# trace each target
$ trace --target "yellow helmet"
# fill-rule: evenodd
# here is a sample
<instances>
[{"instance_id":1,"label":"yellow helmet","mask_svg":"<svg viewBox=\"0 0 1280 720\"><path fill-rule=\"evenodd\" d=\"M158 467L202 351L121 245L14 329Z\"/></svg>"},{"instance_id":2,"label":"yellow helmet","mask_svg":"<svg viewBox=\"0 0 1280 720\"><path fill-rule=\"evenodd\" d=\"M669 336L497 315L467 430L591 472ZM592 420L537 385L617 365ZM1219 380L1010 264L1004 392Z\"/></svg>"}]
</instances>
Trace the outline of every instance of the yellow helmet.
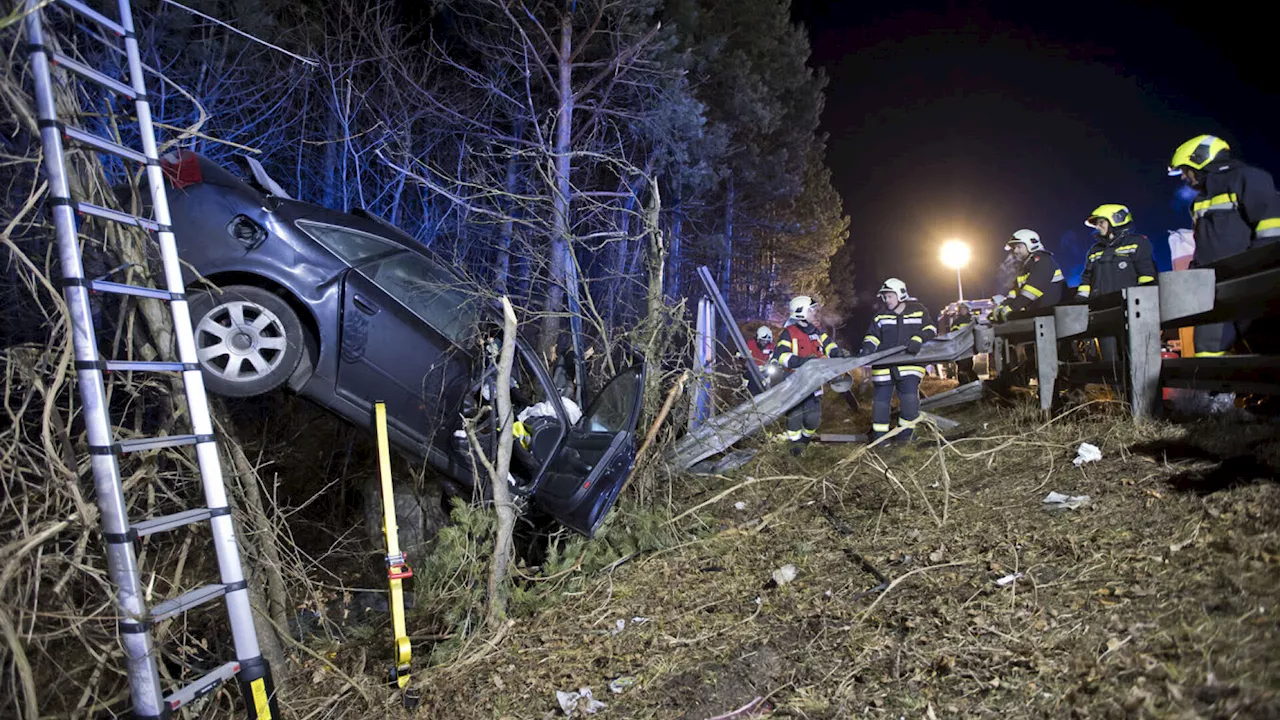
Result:
<instances>
[{"instance_id":1,"label":"yellow helmet","mask_svg":"<svg viewBox=\"0 0 1280 720\"><path fill-rule=\"evenodd\" d=\"M1096 228L1095 221L1100 218L1108 221L1112 227L1120 227L1128 224L1133 220L1129 210L1126 206L1117 204L1105 204L1096 208L1088 217L1085 223L1087 226Z\"/></svg>"},{"instance_id":2,"label":"yellow helmet","mask_svg":"<svg viewBox=\"0 0 1280 720\"><path fill-rule=\"evenodd\" d=\"M1230 150L1229 143L1215 136L1204 134L1191 139L1179 146L1173 154L1168 170L1169 176L1176 176L1180 175L1182 167L1189 167L1201 171L1207 164L1215 159L1221 152Z\"/></svg>"}]
</instances>

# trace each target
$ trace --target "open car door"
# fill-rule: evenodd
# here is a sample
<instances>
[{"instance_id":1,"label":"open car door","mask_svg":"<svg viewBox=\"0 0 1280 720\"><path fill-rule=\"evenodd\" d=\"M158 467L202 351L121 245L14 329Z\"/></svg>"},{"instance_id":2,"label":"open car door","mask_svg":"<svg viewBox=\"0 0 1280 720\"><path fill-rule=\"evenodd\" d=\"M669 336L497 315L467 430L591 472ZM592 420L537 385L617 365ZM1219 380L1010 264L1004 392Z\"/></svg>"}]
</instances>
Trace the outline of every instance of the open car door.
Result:
<instances>
[{"instance_id":1,"label":"open car door","mask_svg":"<svg viewBox=\"0 0 1280 720\"><path fill-rule=\"evenodd\" d=\"M645 377L644 361L639 361L611 379L595 397L579 422L569 428L532 491L534 503L562 524L591 538L614 504L633 467L637 450L636 427L640 413Z\"/></svg>"}]
</instances>

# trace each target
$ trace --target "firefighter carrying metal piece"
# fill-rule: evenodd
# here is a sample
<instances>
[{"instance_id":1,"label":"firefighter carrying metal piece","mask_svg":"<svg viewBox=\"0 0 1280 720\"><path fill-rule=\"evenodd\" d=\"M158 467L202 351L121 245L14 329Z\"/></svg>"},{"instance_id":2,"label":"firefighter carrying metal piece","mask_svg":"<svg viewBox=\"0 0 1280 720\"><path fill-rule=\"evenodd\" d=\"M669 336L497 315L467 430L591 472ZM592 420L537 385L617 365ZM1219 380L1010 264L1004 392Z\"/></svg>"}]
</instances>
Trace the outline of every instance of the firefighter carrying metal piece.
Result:
<instances>
[{"instance_id":1,"label":"firefighter carrying metal piece","mask_svg":"<svg viewBox=\"0 0 1280 720\"><path fill-rule=\"evenodd\" d=\"M973 323L973 312L967 303L961 301L948 307L940 321L946 323L946 334L967 327ZM958 384L962 385L978 380L977 374L974 370L974 361L973 356L956 360L957 379Z\"/></svg>"},{"instance_id":2,"label":"firefighter carrying metal piece","mask_svg":"<svg viewBox=\"0 0 1280 720\"><path fill-rule=\"evenodd\" d=\"M1077 290L1076 302L1086 302L1091 297L1120 291L1124 288L1154 283L1156 279L1156 269L1152 247L1148 239L1132 229L1133 216L1126 206L1117 204L1105 204L1096 208L1084 221L1087 226L1093 228L1098 239L1086 254L1086 264ZM1118 342L1114 336L1099 338L1099 353L1102 361L1113 362L1119 359Z\"/></svg>"},{"instance_id":3,"label":"firefighter carrying metal piece","mask_svg":"<svg viewBox=\"0 0 1280 720\"><path fill-rule=\"evenodd\" d=\"M863 340L860 355L870 354L880 348L906 345L906 352L912 355L919 353L923 344L937 335L937 329L933 317L923 304L910 297L905 283L896 277L885 280L878 294L886 309L874 317ZM891 428L891 402L895 388L898 394L900 410L899 422L904 429L897 437L897 441L904 444L910 441L919 416L919 385L924 376L925 368L919 365L902 364L886 367L873 367L874 404L872 414L872 442L889 432Z\"/></svg>"},{"instance_id":4,"label":"firefighter carrying metal piece","mask_svg":"<svg viewBox=\"0 0 1280 720\"><path fill-rule=\"evenodd\" d=\"M1200 135L1184 143L1175 150L1168 169L1170 177L1179 177L1198 193L1192 205L1195 245L1192 267L1203 267L1223 258L1243 252L1251 248L1280 240L1280 197L1277 193L1272 176L1264 170L1247 165L1231 157L1229 143L1215 136ZM1194 348L1196 357L1225 355L1240 335L1248 331L1247 323L1228 322L1197 326L1194 332Z\"/></svg>"},{"instance_id":5,"label":"firefighter carrying metal piece","mask_svg":"<svg viewBox=\"0 0 1280 720\"><path fill-rule=\"evenodd\" d=\"M1004 248L1022 263L1015 287L1010 290L1010 295L994 309L991 315L992 321L998 323L1006 321L1011 313L1054 306L1062 302L1066 285L1060 266L1052 254L1045 249L1037 232L1027 229L1021 229L1012 234Z\"/></svg>"},{"instance_id":6,"label":"firefighter carrying metal piece","mask_svg":"<svg viewBox=\"0 0 1280 720\"><path fill-rule=\"evenodd\" d=\"M762 325L757 328L754 338L747 340L746 344L751 357L751 362L755 363L763 378L765 387L771 386L778 374L778 367L773 361L773 356L775 349L773 332L768 326ZM741 358L740 352L737 357Z\"/></svg>"},{"instance_id":7,"label":"firefighter carrying metal piece","mask_svg":"<svg viewBox=\"0 0 1280 720\"><path fill-rule=\"evenodd\" d=\"M790 301L790 317L782 329L781 336L775 347L773 360L788 371L798 368L811 359L826 357L838 358L849 357L850 353L836 345L827 334L815 325L817 304L810 296L797 296ZM789 411L787 417L787 437L791 444L790 453L799 456L817 432L821 422L821 396L823 391L820 387L814 394Z\"/></svg>"}]
</instances>

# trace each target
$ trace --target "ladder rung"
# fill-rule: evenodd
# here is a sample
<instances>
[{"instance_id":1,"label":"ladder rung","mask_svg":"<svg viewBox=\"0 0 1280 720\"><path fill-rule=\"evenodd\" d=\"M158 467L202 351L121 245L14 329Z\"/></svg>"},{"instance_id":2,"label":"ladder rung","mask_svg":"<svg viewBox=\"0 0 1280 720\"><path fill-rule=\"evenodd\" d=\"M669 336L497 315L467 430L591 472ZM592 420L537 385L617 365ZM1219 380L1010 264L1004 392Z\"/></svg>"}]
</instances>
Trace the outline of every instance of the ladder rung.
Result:
<instances>
[{"instance_id":1,"label":"ladder rung","mask_svg":"<svg viewBox=\"0 0 1280 720\"><path fill-rule=\"evenodd\" d=\"M100 280L90 280L89 287L92 291L142 297L163 300L172 300L172 293L165 290Z\"/></svg>"},{"instance_id":2,"label":"ladder rung","mask_svg":"<svg viewBox=\"0 0 1280 720\"><path fill-rule=\"evenodd\" d=\"M153 622L158 622L185 612L211 600L221 597L225 594L225 586L221 584L210 584L189 591L169 600L156 604L151 611L151 618Z\"/></svg>"},{"instance_id":3,"label":"ladder rung","mask_svg":"<svg viewBox=\"0 0 1280 720\"><path fill-rule=\"evenodd\" d=\"M104 27L117 35L122 37L126 34L123 26L100 13L94 10L78 0L60 0L62 4Z\"/></svg>"},{"instance_id":4,"label":"ladder rung","mask_svg":"<svg viewBox=\"0 0 1280 720\"><path fill-rule=\"evenodd\" d=\"M188 369L182 362L145 361L108 361L104 362L107 371L180 372Z\"/></svg>"},{"instance_id":5,"label":"ladder rung","mask_svg":"<svg viewBox=\"0 0 1280 720\"><path fill-rule=\"evenodd\" d=\"M210 508L198 508L163 516L159 516L132 524L131 528L139 538L144 537L160 532L168 531L209 519L212 515Z\"/></svg>"},{"instance_id":6,"label":"ladder rung","mask_svg":"<svg viewBox=\"0 0 1280 720\"><path fill-rule=\"evenodd\" d=\"M132 99L137 99L137 94L132 88L125 84L66 56L57 52L49 54L51 64L58 65L86 79L97 83L119 94Z\"/></svg>"},{"instance_id":7,"label":"ladder rung","mask_svg":"<svg viewBox=\"0 0 1280 720\"><path fill-rule=\"evenodd\" d=\"M240 662L232 661L225 664L188 685L183 687L164 699L171 712L185 705L210 693L222 683L234 677L240 670Z\"/></svg>"},{"instance_id":8,"label":"ladder rung","mask_svg":"<svg viewBox=\"0 0 1280 720\"><path fill-rule=\"evenodd\" d=\"M120 452L125 453L196 444L199 440L198 435L175 435L171 436L125 440L119 442Z\"/></svg>"},{"instance_id":9,"label":"ladder rung","mask_svg":"<svg viewBox=\"0 0 1280 720\"><path fill-rule=\"evenodd\" d=\"M89 132L69 126L64 126L63 131L66 137L85 145L92 147L102 152L109 153L145 165L148 161L147 157L142 153Z\"/></svg>"},{"instance_id":10,"label":"ladder rung","mask_svg":"<svg viewBox=\"0 0 1280 720\"><path fill-rule=\"evenodd\" d=\"M78 212L111 221L126 225L135 226L151 231L159 231L159 224L152 220L142 218L122 212L88 203L80 202L74 204Z\"/></svg>"}]
</instances>

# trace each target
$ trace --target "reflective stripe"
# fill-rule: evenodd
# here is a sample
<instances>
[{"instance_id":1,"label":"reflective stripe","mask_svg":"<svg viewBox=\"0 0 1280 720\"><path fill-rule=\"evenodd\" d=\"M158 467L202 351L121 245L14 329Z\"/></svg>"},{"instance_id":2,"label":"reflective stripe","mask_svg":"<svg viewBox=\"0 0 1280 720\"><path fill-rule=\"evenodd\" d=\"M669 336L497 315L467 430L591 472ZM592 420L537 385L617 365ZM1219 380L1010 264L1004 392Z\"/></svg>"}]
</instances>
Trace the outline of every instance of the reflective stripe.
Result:
<instances>
[{"instance_id":1,"label":"reflective stripe","mask_svg":"<svg viewBox=\"0 0 1280 720\"><path fill-rule=\"evenodd\" d=\"M1053 274L1052 282L1064 282L1065 279L1060 269L1055 269L1054 276Z\"/></svg>"},{"instance_id":2,"label":"reflective stripe","mask_svg":"<svg viewBox=\"0 0 1280 720\"><path fill-rule=\"evenodd\" d=\"M1089 297L1091 290L1091 285L1080 285L1077 289L1077 294L1083 297Z\"/></svg>"},{"instance_id":3,"label":"reflective stripe","mask_svg":"<svg viewBox=\"0 0 1280 720\"><path fill-rule=\"evenodd\" d=\"M900 368L900 376L923 378L924 374L924 370L905 370Z\"/></svg>"},{"instance_id":4,"label":"reflective stripe","mask_svg":"<svg viewBox=\"0 0 1280 720\"><path fill-rule=\"evenodd\" d=\"M912 365L899 365L898 368L900 373L905 372L917 372L924 373L924 366Z\"/></svg>"},{"instance_id":5,"label":"reflective stripe","mask_svg":"<svg viewBox=\"0 0 1280 720\"><path fill-rule=\"evenodd\" d=\"M798 430L787 430L786 433L787 439L791 441L799 441L803 436L802 431Z\"/></svg>"},{"instance_id":6,"label":"reflective stripe","mask_svg":"<svg viewBox=\"0 0 1280 720\"><path fill-rule=\"evenodd\" d=\"M814 436L817 432L816 430L811 430L807 428L802 428L800 432L802 437L806 438L810 438Z\"/></svg>"},{"instance_id":7,"label":"reflective stripe","mask_svg":"<svg viewBox=\"0 0 1280 720\"><path fill-rule=\"evenodd\" d=\"M887 423L873 423L872 426L873 432L888 432L890 429L890 425Z\"/></svg>"},{"instance_id":8,"label":"reflective stripe","mask_svg":"<svg viewBox=\"0 0 1280 720\"><path fill-rule=\"evenodd\" d=\"M1202 352L1196 352L1193 357L1219 357L1227 355L1227 351L1206 351Z\"/></svg>"},{"instance_id":9,"label":"reflective stripe","mask_svg":"<svg viewBox=\"0 0 1280 720\"><path fill-rule=\"evenodd\" d=\"M1131 245L1121 246L1116 248L1116 253L1121 254L1130 254L1134 252L1138 249L1138 244L1133 244Z\"/></svg>"},{"instance_id":10,"label":"reflective stripe","mask_svg":"<svg viewBox=\"0 0 1280 720\"><path fill-rule=\"evenodd\" d=\"M922 332L925 331L932 330L936 333L938 328L934 325L930 324L922 328Z\"/></svg>"},{"instance_id":11,"label":"reflective stripe","mask_svg":"<svg viewBox=\"0 0 1280 720\"><path fill-rule=\"evenodd\" d=\"M1021 289L1020 294L1032 300L1038 299L1042 296L1042 292L1030 285L1026 285Z\"/></svg>"},{"instance_id":12,"label":"reflective stripe","mask_svg":"<svg viewBox=\"0 0 1280 720\"><path fill-rule=\"evenodd\" d=\"M1105 253L1102 252L1099 252L1088 255L1088 261L1094 261L1099 258Z\"/></svg>"},{"instance_id":13,"label":"reflective stripe","mask_svg":"<svg viewBox=\"0 0 1280 720\"><path fill-rule=\"evenodd\" d=\"M790 349L793 347L789 339L783 339L777 343L777 347L784 347Z\"/></svg>"},{"instance_id":14,"label":"reflective stripe","mask_svg":"<svg viewBox=\"0 0 1280 720\"><path fill-rule=\"evenodd\" d=\"M907 319L903 318L902 324L907 325L918 325L924 322L922 318L913 318Z\"/></svg>"},{"instance_id":15,"label":"reflective stripe","mask_svg":"<svg viewBox=\"0 0 1280 720\"><path fill-rule=\"evenodd\" d=\"M869 342L874 346L878 347L881 341L877 337L870 335L864 336L864 343Z\"/></svg>"},{"instance_id":16,"label":"reflective stripe","mask_svg":"<svg viewBox=\"0 0 1280 720\"><path fill-rule=\"evenodd\" d=\"M1280 218L1270 218L1259 221L1255 229L1255 235L1260 238L1280 237Z\"/></svg>"},{"instance_id":17,"label":"reflective stripe","mask_svg":"<svg viewBox=\"0 0 1280 720\"><path fill-rule=\"evenodd\" d=\"M916 335L911 337L911 341L923 343L923 338L918 335Z\"/></svg>"},{"instance_id":18,"label":"reflective stripe","mask_svg":"<svg viewBox=\"0 0 1280 720\"><path fill-rule=\"evenodd\" d=\"M902 427L907 429L914 428L920 423L919 419L912 420L908 420L900 418L899 423Z\"/></svg>"},{"instance_id":19,"label":"reflective stripe","mask_svg":"<svg viewBox=\"0 0 1280 720\"><path fill-rule=\"evenodd\" d=\"M891 374L891 370L888 368L873 368L872 373L873 377L877 377L888 376Z\"/></svg>"},{"instance_id":20,"label":"reflective stripe","mask_svg":"<svg viewBox=\"0 0 1280 720\"><path fill-rule=\"evenodd\" d=\"M1152 276L1144 275L1140 275L1138 279L1139 284L1146 284L1154 282L1155 278Z\"/></svg>"},{"instance_id":21,"label":"reflective stripe","mask_svg":"<svg viewBox=\"0 0 1280 720\"><path fill-rule=\"evenodd\" d=\"M789 360L793 357L793 353L789 352L785 352L780 354L778 358L778 363L784 367L787 367L789 364Z\"/></svg>"},{"instance_id":22,"label":"reflective stripe","mask_svg":"<svg viewBox=\"0 0 1280 720\"><path fill-rule=\"evenodd\" d=\"M1238 206L1236 193L1223 193L1208 199L1197 202L1193 204L1192 211L1193 218L1198 219L1208 213L1213 211L1232 210Z\"/></svg>"}]
</instances>

